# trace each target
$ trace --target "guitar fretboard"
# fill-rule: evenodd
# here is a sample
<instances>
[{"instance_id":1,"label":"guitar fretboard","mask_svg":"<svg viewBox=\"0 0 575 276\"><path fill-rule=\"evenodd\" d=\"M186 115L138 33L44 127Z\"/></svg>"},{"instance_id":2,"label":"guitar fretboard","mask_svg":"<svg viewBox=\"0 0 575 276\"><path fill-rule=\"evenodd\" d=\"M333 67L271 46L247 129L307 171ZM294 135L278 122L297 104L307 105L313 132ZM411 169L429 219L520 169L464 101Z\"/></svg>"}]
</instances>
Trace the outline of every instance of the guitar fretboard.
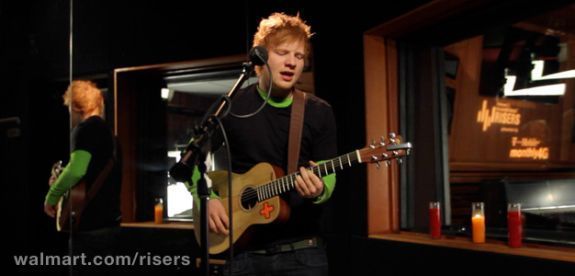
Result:
<instances>
[{"instance_id":1,"label":"guitar fretboard","mask_svg":"<svg viewBox=\"0 0 575 276\"><path fill-rule=\"evenodd\" d=\"M359 157L359 153L357 150L326 161L316 166L308 168L316 175L321 178L327 175L332 174L350 167L356 164L360 163ZM256 188L257 198L259 202L273 197L294 189L295 188L296 178L301 173L295 172L262 185Z\"/></svg>"}]
</instances>

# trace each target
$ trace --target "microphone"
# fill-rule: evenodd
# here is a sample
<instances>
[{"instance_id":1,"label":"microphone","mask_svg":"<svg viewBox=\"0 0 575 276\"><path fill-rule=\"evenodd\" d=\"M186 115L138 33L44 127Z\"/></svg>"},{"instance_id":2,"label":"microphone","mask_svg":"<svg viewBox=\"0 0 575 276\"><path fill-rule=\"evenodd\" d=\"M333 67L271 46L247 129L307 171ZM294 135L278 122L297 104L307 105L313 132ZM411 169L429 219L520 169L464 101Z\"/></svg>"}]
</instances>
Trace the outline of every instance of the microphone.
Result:
<instances>
[{"instance_id":1,"label":"microphone","mask_svg":"<svg viewBox=\"0 0 575 276\"><path fill-rule=\"evenodd\" d=\"M253 65L260 65L258 66L264 65L267 63L268 57L267 49L265 47L261 46L256 46L251 49L249 53L249 59Z\"/></svg>"}]
</instances>

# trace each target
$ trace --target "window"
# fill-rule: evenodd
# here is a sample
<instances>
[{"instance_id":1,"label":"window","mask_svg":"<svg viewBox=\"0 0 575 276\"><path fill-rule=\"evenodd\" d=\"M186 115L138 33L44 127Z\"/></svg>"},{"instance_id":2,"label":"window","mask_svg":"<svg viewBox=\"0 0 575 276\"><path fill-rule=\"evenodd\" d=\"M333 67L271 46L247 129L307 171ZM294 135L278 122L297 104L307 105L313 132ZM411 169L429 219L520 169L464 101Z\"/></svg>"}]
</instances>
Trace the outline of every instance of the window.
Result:
<instances>
[{"instance_id":1,"label":"window","mask_svg":"<svg viewBox=\"0 0 575 276\"><path fill-rule=\"evenodd\" d=\"M574 144L575 114L575 55L574 22L566 11L573 11L574 6L570 6L509 25L491 30L479 36L454 43L444 47L445 56L454 57L458 64L456 77L444 80L454 99L449 140L449 158L452 231L466 234L469 230L470 205L472 201L485 201L488 237L506 239L506 203L518 202L522 204L525 240L559 243L575 243L574 227L575 207L575 148Z\"/></svg>"},{"instance_id":2,"label":"window","mask_svg":"<svg viewBox=\"0 0 575 276\"><path fill-rule=\"evenodd\" d=\"M533 3L520 12L516 3L449 3L433 2L368 31L364 37L366 87L367 137L378 136L390 130L398 132L414 144L414 151L404 164L382 173L368 167L368 235L399 240L411 239L387 234L403 230L427 233L428 229L428 202L442 201L445 233L469 237L471 202L480 201L485 202L488 238L506 239L506 203L519 201L523 204L527 240L560 243L572 243L571 206L571 184L575 178L573 148L573 79L570 75L573 69L573 6L559 3ZM476 249L465 244L467 238L451 243L444 239L432 244ZM512 251L530 256L545 257L545 253L530 254L526 251ZM558 201L557 193L564 194L566 202ZM494 251L508 253L505 249L493 246ZM470 23L485 22L480 28ZM418 26L412 24L417 18Z\"/></svg>"}]
</instances>

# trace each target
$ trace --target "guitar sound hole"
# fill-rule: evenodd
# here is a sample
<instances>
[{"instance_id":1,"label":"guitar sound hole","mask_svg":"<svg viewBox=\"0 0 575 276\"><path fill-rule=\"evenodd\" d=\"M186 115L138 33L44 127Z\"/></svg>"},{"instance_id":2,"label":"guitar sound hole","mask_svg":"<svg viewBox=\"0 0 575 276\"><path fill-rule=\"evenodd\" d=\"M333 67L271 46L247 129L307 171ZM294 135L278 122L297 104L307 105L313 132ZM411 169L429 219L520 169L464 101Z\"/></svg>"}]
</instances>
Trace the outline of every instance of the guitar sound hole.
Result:
<instances>
[{"instance_id":1,"label":"guitar sound hole","mask_svg":"<svg viewBox=\"0 0 575 276\"><path fill-rule=\"evenodd\" d=\"M257 193L255 189L247 187L242 193L241 196L241 205L243 209L249 210L253 208L257 203Z\"/></svg>"}]
</instances>

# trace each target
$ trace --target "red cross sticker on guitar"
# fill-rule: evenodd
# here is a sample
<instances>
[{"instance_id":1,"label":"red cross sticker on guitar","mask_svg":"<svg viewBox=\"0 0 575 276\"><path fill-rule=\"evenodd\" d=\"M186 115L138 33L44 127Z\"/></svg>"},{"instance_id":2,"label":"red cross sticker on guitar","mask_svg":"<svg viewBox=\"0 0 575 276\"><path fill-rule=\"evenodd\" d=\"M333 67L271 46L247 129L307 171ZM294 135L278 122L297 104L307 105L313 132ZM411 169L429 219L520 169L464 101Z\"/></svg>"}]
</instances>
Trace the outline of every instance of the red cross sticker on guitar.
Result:
<instances>
[{"instance_id":1,"label":"red cross sticker on guitar","mask_svg":"<svg viewBox=\"0 0 575 276\"><path fill-rule=\"evenodd\" d=\"M262 204L262 208L260 210L260 216L261 214L264 218L268 219L272 216L270 214L272 213L274 209L275 209L273 205L270 205L267 201Z\"/></svg>"}]
</instances>

